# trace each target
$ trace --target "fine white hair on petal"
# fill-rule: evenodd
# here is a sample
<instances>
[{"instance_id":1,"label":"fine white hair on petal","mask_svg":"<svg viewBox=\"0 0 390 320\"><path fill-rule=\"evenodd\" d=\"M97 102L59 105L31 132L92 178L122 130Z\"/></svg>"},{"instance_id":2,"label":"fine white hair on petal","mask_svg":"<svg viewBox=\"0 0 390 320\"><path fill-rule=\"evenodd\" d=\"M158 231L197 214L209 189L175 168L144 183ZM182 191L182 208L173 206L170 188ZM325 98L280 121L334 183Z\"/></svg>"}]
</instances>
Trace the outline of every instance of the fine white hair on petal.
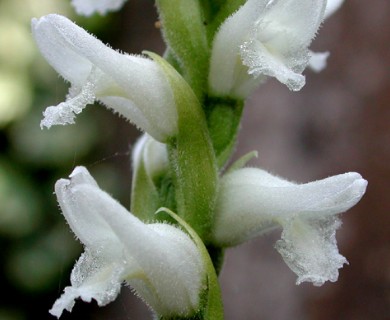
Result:
<instances>
[{"instance_id":1,"label":"fine white hair on petal","mask_svg":"<svg viewBox=\"0 0 390 320\"><path fill-rule=\"evenodd\" d=\"M155 310L161 314L168 315L185 315L197 310L199 303L199 295L203 278L204 269L202 261L195 245L191 239L179 229L168 224L152 224L148 226L161 237L156 237L155 241L160 243L154 244L159 247L158 252L154 252L153 256L149 255L146 247L138 251L140 256L135 256L138 262L153 284L153 291L136 278L127 281L152 307ZM163 272L158 272L159 269L163 269Z\"/></svg>"},{"instance_id":2,"label":"fine white hair on petal","mask_svg":"<svg viewBox=\"0 0 390 320\"><path fill-rule=\"evenodd\" d=\"M101 242L105 242L118 241L115 233L110 230L99 212L106 207L98 206L96 211L90 209L96 207L96 203L103 202L98 199L105 197L106 193L98 187L97 183L89 173L85 167L76 167L70 176L71 180L65 179L61 179L56 182L55 187L55 192L63 214L69 225L77 237L85 246L90 247L101 244ZM117 202L113 200L110 204L109 210L113 212L127 211ZM101 204L107 206L107 201Z\"/></svg>"},{"instance_id":3,"label":"fine white hair on petal","mask_svg":"<svg viewBox=\"0 0 390 320\"><path fill-rule=\"evenodd\" d=\"M96 12L97 12L103 15L110 11L115 11L120 9L127 0L72 0L71 4L79 15L90 16Z\"/></svg>"}]
</instances>

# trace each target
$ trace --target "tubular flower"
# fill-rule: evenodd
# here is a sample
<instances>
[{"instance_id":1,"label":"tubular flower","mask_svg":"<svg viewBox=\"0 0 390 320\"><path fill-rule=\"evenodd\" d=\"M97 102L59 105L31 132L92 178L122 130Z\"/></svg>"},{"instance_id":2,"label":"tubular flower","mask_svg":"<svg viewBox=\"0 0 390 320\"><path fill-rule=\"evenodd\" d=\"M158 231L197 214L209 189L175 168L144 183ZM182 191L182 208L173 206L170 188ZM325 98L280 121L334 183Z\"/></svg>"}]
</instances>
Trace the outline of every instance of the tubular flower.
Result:
<instances>
[{"instance_id":1,"label":"tubular flower","mask_svg":"<svg viewBox=\"0 0 390 320\"><path fill-rule=\"evenodd\" d=\"M159 141L165 141L177 133L177 114L172 91L168 82L163 72L155 62L144 57L122 54L110 48L65 17L55 14L51 14L38 19L32 19L32 29L35 40L42 54L50 64L63 78L71 83L66 101L46 109L41 125L49 128L53 125L62 125L74 123L74 117L84 109L87 104L91 104L95 101L99 101L135 124Z\"/></svg>"},{"instance_id":2,"label":"tubular flower","mask_svg":"<svg viewBox=\"0 0 390 320\"><path fill-rule=\"evenodd\" d=\"M300 1L288 0L249 0L222 24L214 39L211 60L209 79L210 90L215 94L232 96L238 98L245 98L256 85L264 80L267 76L276 78L294 91L300 90L305 83L305 77L301 74L309 63L310 55L308 48L318 29L323 19L326 4L326 0L304 0Z\"/></svg>"},{"instance_id":3,"label":"tubular flower","mask_svg":"<svg viewBox=\"0 0 390 320\"><path fill-rule=\"evenodd\" d=\"M341 224L338 215L355 205L361 198L365 192L367 183L358 173L347 173L304 184L293 183L272 175L262 169L244 168L229 173L222 178L217 203L214 238L215 243L226 246L239 244L271 229L279 226L283 228L281 239L276 244L276 248L290 268L298 275L297 284L306 281L312 282L316 285L321 285L326 281L336 281L338 277L338 271L347 261L338 251L335 235L336 230Z\"/></svg>"},{"instance_id":4,"label":"tubular flower","mask_svg":"<svg viewBox=\"0 0 390 320\"><path fill-rule=\"evenodd\" d=\"M71 3L74 8L79 15L90 16L96 12L100 13L101 15L105 15L107 12L119 10L124 4L127 0L72 0Z\"/></svg>"},{"instance_id":5,"label":"tubular flower","mask_svg":"<svg viewBox=\"0 0 390 320\"><path fill-rule=\"evenodd\" d=\"M119 293L123 281L129 284L159 316L190 315L199 308L199 295L204 277L204 268L201 256L194 242L181 230L171 225L158 223L152 224L145 224L129 212L110 196L99 188L96 182L84 167L77 167L70 176L70 180L62 179L56 182L55 191L64 216L74 233L85 246L85 251L75 265L71 275L71 286L65 288L63 295L57 300L49 312L59 318L64 309L71 311L77 297L89 303L94 298L100 307L114 300Z\"/></svg>"}]
</instances>

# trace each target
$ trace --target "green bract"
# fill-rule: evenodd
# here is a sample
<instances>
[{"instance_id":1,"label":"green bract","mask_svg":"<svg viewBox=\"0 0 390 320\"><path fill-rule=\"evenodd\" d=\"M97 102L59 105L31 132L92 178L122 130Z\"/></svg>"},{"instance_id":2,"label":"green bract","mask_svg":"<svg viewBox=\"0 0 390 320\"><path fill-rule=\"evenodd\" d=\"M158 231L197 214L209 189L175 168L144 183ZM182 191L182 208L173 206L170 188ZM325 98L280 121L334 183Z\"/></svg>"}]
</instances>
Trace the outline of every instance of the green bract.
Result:
<instances>
[{"instance_id":1,"label":"green bract","mask_svg":"<svg viewBox=\"0 0 390 320\"><path fill-rule=\"evenodd\" d=\"M174 178L178 215L184 219L198 234L205 242L209 236L218 183L218 177L215 157L208 131L205 117L198 100L191 88L175 69L171 66L163 59L157 55L149 52L148 55L152 57L160 66L167 77L172 89L177 110L178 122L178 135L169 142L169 155L171 168Z\"/></svg>"}]
</instances>

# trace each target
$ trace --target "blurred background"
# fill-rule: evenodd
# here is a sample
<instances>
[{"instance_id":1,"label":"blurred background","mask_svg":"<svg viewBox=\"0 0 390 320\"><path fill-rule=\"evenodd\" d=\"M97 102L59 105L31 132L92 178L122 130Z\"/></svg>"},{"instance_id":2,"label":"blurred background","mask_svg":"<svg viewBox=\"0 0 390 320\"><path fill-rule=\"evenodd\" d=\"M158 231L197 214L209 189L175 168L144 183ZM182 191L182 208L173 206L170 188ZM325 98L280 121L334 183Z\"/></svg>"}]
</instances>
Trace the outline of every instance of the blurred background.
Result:
<instances>
[{"instance_id":1,"label":"blurred background","mask_svg":"<svg viewBox=\"0 0 390 320\"><path fill-rule=\"evenodd\" d=\"M307 84L299 93L293 93L272 79L258 89L247 102L236 157L252 150L259 150L259 158L252 161L251 165L261 167L291 180L306 182L349 171L359 171L369 182L367 194L359 204L343 216L343 225L337 236L340 251L350 262L341 270L338 282L325 284L320 289L309 284L295 285L296 278L273 247L281 233L277 231L228 251L221 279L227 319L314 320L336 319L357 320L390 320L390 223L388 193L390 189L390 32L390 2L385 0L359 1L350 0L324 24L311 48L315 51L331 51L328 66L320 75L307 71ZM75 21L113 47L127 52L138 53L145 49L162 54L165 47L155 26L157 18L152 0L129 0L121 11L102 17L97 15L87 19L76 16L68 0L0 0L0 269L0 281L3 293L0 302L0 320L53 319L47 312L69 281L70 270L83 249L71 233L60 212L53 191L54 181L69 175L75 165L85 165L102 187L128 208L131 176L129 156L139 131L101 106L91 106L77 118L77 125L40 130L39 123L45 107L63 102L68 86L41 57L34 44L30 30L30 19L50 13L60 13ZM152 319L150 312L125 286L119 298L107 307L99 308L95 304L77 303L71 316L67 312L62 319Z\"/></svg>"}]
</instances>

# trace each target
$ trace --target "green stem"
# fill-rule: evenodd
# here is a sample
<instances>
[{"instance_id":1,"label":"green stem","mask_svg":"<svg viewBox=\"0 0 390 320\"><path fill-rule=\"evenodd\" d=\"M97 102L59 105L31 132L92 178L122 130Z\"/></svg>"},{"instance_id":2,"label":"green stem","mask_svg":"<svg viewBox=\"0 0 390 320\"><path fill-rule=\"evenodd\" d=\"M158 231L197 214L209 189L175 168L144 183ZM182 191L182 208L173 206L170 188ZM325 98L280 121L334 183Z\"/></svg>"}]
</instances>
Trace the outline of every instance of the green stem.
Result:
<instances>
[{"instance_id":1,"label":"green stem","mask_svg":"<svg viewBox=\"0 0 390 320\"><path fill-rule=\"evenodd\" d=\"M156 0L156 4L159 12L159 16L162 23L162 30L163 36L171 53L179 63L182 71L183 76L190 85L198 98L202 100L207 84L209 54L209 50L206 33L204 13L198 0Z\"/></svg>"}]
</instances>

